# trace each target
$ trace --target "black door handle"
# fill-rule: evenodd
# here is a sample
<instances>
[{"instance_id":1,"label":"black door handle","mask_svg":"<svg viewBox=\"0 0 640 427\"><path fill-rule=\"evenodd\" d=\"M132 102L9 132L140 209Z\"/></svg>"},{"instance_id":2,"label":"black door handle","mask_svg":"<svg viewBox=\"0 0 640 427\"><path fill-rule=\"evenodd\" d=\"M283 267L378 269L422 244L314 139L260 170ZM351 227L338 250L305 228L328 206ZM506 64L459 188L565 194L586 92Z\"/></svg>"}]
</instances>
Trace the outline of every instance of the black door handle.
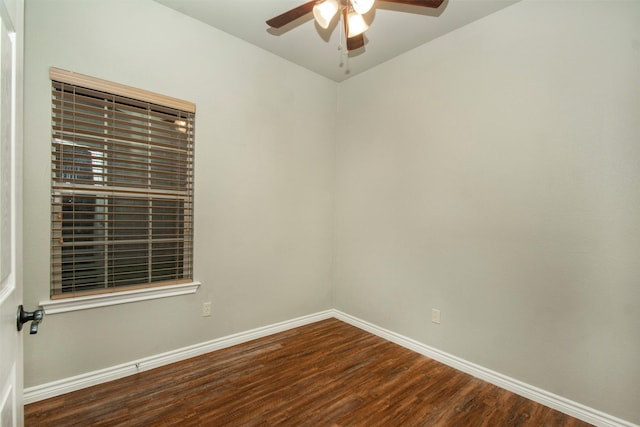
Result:
<instances>
[{"instance_id":1,"label":"black door handle","mask_svg":"<svg viewBox=\"0 0 640 427\"><path fill-rule=\"evenodd\" d=\"M32 322L30 329L30 334L37 334L38 330L38 326L42 321L44 316L44 312L42 309L38 309L33 312L28 312L23 310L23 305L18 306L17 319L17 330L21 331L24 324L30 321Z\"/></svg>"}]
</instances>

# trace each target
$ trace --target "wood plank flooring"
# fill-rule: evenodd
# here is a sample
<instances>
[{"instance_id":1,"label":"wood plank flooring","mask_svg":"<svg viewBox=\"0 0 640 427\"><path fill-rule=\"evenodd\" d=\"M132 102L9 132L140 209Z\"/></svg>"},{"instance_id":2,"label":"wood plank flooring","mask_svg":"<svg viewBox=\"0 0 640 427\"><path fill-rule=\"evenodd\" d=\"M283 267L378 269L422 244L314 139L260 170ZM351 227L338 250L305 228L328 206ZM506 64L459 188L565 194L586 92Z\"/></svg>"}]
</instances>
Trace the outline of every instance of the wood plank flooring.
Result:
<instances>
[{"instance_id":1,"label":"wood plank flooring","mask_svg":"<svg viewBox=\"0 0 640 427\"><path fill-rule=\"evenodd\" d=\"M465 426L588 426L588 424L499 388L335 319L329 319L114 381L25 406L25 426L265 426Z\"/></svg>"}]
</instances>

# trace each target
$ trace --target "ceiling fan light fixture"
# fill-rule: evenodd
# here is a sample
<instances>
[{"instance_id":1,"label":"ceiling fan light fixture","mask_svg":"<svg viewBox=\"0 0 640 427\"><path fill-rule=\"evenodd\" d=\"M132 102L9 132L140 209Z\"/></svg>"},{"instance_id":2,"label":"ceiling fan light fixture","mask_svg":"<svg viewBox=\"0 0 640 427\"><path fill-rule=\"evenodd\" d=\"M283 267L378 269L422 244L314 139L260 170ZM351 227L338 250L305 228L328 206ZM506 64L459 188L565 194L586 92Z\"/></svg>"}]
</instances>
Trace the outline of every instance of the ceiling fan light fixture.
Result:
<instances>
[{"instance_id":1,"label":"ceiling fan light fixture","mask_svg":"<svg viewBox=\"0 0 640 427\"><path fill-rule=\"evenodd\" d=\"M360 14L354 12L350 12L347 16L348 24L348 39L359 35L363 33L368 29L368 25Z\"/></svg>"},{"instance_id":2,"label":"ceiling fan light fixture","mask_svg":"<svg viewBox=\"0 0 640 427\"><path fill-rule=\"evenodd\" d=\"M368 12L373 7L374 3L375 0L350 0L351 4L353 8L358 14L362 15Z\"/></svg>"},{"instance_id":3,"label":"ceiling fan light fixture","mask_svg":"<svg viewBox=\"0 0 640 427\"><path fill-rule=\"evenodd\" d=\"M331 21L338 11L339 7L338 0L326 0L313 6L313 14L316 21L323 29L327 29Z\"/></svg>"}]
</instances>

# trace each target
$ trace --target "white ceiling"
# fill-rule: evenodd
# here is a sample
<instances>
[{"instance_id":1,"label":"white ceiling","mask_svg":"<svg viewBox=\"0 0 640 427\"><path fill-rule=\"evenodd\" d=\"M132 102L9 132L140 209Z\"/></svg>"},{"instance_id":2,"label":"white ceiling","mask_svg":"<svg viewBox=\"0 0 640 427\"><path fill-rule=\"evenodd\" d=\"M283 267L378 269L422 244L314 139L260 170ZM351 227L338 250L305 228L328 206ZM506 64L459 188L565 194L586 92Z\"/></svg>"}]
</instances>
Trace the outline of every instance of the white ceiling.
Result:
<instances>
[{"instance_id":1,"label":"white ceiling","mask_svg":"<svg viewBox=\"0 0 640 427\"><path fill-rule=\"evenodd\" d=\"M375 6L364 18L371 25L365 34L365 47L349 53L347 60L343 51L338 50L340 35L336 20L328 30L324 30L315 23L311 13L278 30L270 29L265 21L302 4L308 0L154 0L160 3L266 50L317 73L339 82L375 66L409 50L519 1L515 0L447 0L437 9L394 4L378 0Z\"/></svg>"}]
</instances>

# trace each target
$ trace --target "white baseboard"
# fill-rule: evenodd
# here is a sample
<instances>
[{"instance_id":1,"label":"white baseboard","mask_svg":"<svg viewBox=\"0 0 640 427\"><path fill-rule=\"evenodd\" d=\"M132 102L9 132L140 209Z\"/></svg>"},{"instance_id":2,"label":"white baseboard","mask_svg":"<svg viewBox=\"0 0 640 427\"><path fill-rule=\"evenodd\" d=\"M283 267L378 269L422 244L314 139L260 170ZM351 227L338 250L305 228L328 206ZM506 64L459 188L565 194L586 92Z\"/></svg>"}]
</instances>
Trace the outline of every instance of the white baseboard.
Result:
<instances>
[{"instance_id":1,"label":"white baseboard","mask_svg":"<svg viewBox=\"0 0 640 427\"><path fill-rule=\"evenodd\" d=\"M618 418L517 380L465 360L421 343L412 339L385 329L350 315L341 312L333 309L333 316L338 319L435 360L531 400L557 410L571 416L600 427L640 427L635 424Z\"/></svg>"},{"instance_id":2,"label":"white baseboard","mask_svg":"<svg viewBox=\"0 0 640 427\"><path fill-rule=\"evenodd\" d=\"M162 366L253 340L287 330L333 317L333 310L325 311L270 325L235 334L160 354L133 361L119 365L75 376L24 389L24 403L28 404L117 379Z\"/></svg>"},{"instance_id":3,"label":"white baseboard","mask_svg":"<svg viewBox=\"0 0 640 427\"><path fill-rule=\"evenodd\" d=\"M640 427L634 424L522 382L434 348L337 310L333 309L247 331L123 364L24 389L24 403L28 404L120 378L137 373L246 342L290 329L333 317L447 365L551 408L600 427Z\"/></svg>"}]
</instances>

